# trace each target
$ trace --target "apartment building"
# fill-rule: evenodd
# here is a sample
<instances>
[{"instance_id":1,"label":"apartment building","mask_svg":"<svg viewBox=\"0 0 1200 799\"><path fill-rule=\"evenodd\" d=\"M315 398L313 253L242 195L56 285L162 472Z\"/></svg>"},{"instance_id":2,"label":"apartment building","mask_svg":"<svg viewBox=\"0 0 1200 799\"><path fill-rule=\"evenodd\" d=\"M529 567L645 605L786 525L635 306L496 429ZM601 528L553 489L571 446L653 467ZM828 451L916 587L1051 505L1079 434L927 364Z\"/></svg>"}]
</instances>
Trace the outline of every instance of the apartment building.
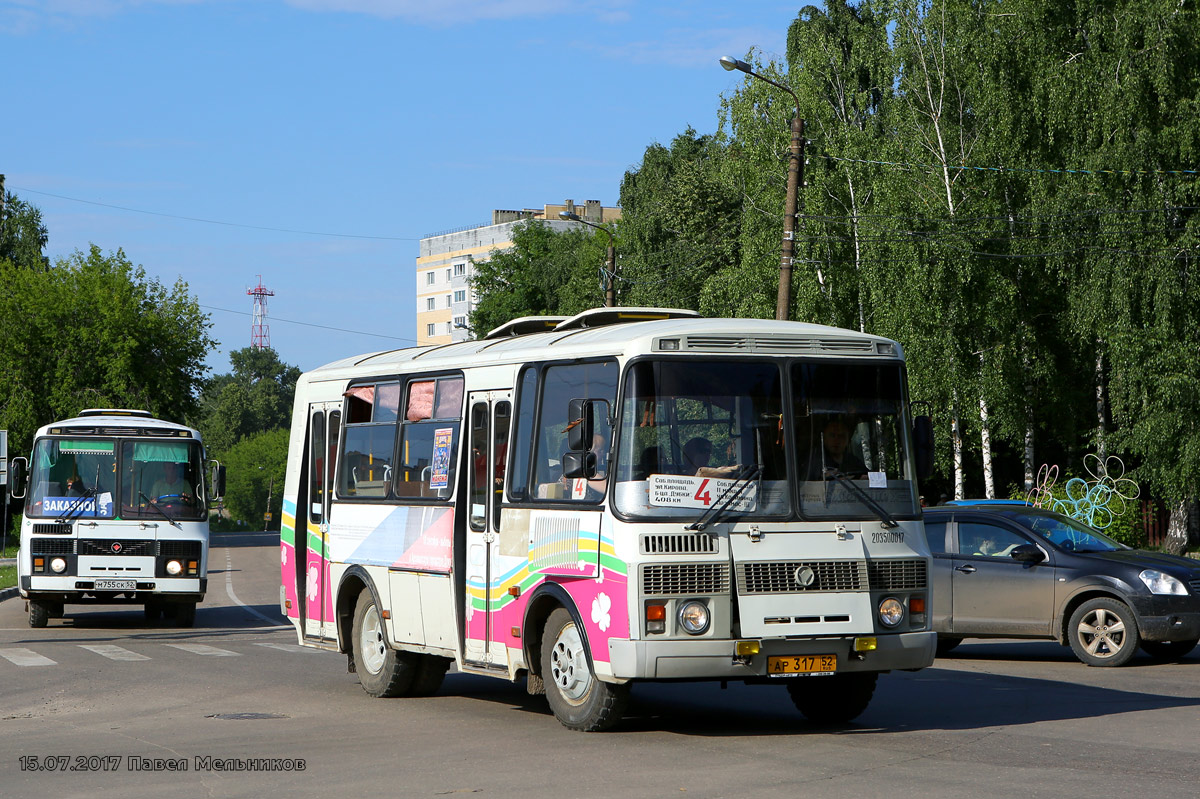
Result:
<instances>
[{"instance_id":1,"label":"apartment building","mask_svg":"<svg viewBox=\"0 0 1200 799\"><path fill-rule=\"evenodd\" d=\"M578 204L569 199L561 204L546 204L541 209L493 210L491 223L454 229L433 234L421 239L416 263L417 339L419 345L430 345L470 339L475 336L468 326L474 299L470 285L472 263L487 260L493 251L503 251L512 246L513 229L520 221L538 218L558 231L580 227L578 222L560 219L560 213L566 211L594 224L601 225L620 219L620 208L603 206L597 199ZM488 331L477 331L481 335Z\"/></svg>"}]
</instances>

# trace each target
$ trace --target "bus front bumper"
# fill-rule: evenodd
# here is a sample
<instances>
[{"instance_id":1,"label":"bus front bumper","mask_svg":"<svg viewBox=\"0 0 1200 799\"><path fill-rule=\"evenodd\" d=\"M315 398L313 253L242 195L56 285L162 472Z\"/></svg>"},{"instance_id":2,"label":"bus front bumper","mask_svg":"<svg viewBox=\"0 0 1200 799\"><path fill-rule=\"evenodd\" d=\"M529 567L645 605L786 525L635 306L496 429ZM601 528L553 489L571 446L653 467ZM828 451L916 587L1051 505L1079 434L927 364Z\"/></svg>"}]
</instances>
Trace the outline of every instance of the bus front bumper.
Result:
<instances>
[{"instance_id":1,"label":"bus front bumper","mask_svg":"<svg viewBox=\"0 0 1200 799\"><path fill-rule=\"evenodd\" d=\"M207 578L136 578L125 581L117 579L106 582L102 579L86 578L70 575L23 575L20 579L20 594L22 598L72 602L89 601L116 602L145 602L152 598L203 599L207 586Z\"/></svg>"},{"instance_id":2,"label":"bus front bumper","mask_svg":"<svg viewBox=\"0 0 1200 799\"><path fill-rule=\"evenodd\" d=\"M737 640L669 640L655 641L612 639L609 643L609 654L613 677L619 680L636 679L720 679L738 680L783 679L768 673L769 658L824 655L836 655L836 672L876 672L892 670L917 670L931 665L934 659L936 635L933 631L874 635L876 648L869 651L853 652L855 637L808 639L768 639L759 641L760 653L741 657L736 656Z\"/></svg>"}]
</instances>

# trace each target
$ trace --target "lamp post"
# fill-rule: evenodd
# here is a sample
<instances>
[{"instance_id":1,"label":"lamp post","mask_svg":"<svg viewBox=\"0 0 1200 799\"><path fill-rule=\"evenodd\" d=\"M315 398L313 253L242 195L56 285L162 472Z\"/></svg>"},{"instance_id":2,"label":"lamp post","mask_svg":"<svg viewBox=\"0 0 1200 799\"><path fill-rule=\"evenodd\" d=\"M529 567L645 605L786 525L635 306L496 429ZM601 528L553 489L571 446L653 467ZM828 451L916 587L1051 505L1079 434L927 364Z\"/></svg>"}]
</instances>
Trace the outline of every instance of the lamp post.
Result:
<instances>
[{"instance_id":1,"label":"lamp post","mask_svg":"<svg viewBox=\"0 0 1200 799\"><path fill-rule=\"evenodd\" d=\"M803 183L804 150L806 142L804 138L805 121L801 118L799 98L790 88L754 72L746 62L728 56L720 57L720 65L728 71L738 70L787 92L793 99L795 106L795 114L791 121L791 135L783 238L781 250L780 275L777 299L776 319L785 320L789 319L792 270L794 262L795 230L799 199L799 188Z\"/></svg>"},{"instance_id":2,"label":"lamp post","mask_svg":"<svg viewBox=\"0 0 1200 799\"><path fill-rule=\"evenodd\" d=\"M615 274L615 251L612 232L608 227L588 222L576 214L565 210L558 213L561 218L581 223L588 226L605 232L608 237L608 243L606 256L605 307L615 307L615 288L614 284Z\"/></svg>"}]
</instances>

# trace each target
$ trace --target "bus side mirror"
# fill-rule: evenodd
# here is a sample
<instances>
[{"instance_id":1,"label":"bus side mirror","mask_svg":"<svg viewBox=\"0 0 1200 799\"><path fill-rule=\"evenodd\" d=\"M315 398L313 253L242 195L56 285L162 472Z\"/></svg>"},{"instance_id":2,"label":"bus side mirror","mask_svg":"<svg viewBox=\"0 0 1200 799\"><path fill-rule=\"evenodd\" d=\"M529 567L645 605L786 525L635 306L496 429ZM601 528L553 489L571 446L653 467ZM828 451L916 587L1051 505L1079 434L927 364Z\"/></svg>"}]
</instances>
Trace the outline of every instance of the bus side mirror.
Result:
<instances>
[{"instance_id":1,"label":"bus side mirror","mask_svg":"<svg viewBox=\"0 0 1200 799\"><path fill-rule=\"evenodd\" d=\"M563 475L567 479L584 478L592 479L596 474L597 468L596 452L591 451L581 452L569 451L562 455Z\"/></svg>"},{"instance_id":2,"label":"bus side mirror","mask_svg":"<svg viewBox=\"0 0 1200 799\"><path fill-rule=\"evenodd\" d=\"M568 421L568 447L571 451L580 453L585 452L591 448L593 440L593 401L585 399L570 399L567 417Z\"/></svg>"},{"instance_id":3,"label":"bus side mirror","mask_svg":"<svg viewBox=\"0 0 1200 799\"><path fill-rule=\"evenodd\" d=\"M27 459L23 457L16 457L11 460L9 474L9 492L12 497L16 499L24 498L25 494L25 484L27 465Z\"/></svg>"},{"instance_id":4,"label":"bus side mirror","mask_svg":"<svg viewBox=\"0 0 1200 799\"><path fill-rule=\"evenodd\" d=\"M934 440L932 420L930 416L922 415L914 418L913 425L913 441L917 475L918 479L926 479L932 475L934 466Z\"/></svg>"},{"instance_id":5,"label":"bus side mirror","mask_svg":"<svg viewBox=\"0 0 1200 799\"><path fill-rule=\"evenodd\" d=\"M224 496L226 485L226 467L213 459L210 463L211 472L212 500L219 500Z\"/></svg>"}]
</instances>

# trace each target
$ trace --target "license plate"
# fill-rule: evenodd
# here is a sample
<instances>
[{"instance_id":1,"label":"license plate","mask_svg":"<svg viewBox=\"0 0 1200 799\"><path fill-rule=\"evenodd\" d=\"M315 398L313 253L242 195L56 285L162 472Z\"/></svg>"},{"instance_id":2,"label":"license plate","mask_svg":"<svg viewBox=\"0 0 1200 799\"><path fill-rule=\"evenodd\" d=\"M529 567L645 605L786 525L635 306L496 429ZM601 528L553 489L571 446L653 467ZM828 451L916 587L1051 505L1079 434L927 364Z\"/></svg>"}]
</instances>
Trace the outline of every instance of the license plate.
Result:
<instances>
[{"instance_id":1,"label":"license plate","mask_svg":"<svg viewBox=\"0 0 1200 799\"><path fill-rule=\"evenodd\" d=\"M768 657L768 677L815 676L831 675L836 672L837 664L837 658L835 654L820 654L816 655L788 656Z\"/></svg>"},{"instance_id":2,"label":"license plate","mask_svg":"<svg viewBox=\"0 0 1200 799\"><path fill-rule=\"evenodd\" d=\"M106 579L97 579L94 586L96 590L136 590L136 580Z\"/></svg>"}]
</instances>

